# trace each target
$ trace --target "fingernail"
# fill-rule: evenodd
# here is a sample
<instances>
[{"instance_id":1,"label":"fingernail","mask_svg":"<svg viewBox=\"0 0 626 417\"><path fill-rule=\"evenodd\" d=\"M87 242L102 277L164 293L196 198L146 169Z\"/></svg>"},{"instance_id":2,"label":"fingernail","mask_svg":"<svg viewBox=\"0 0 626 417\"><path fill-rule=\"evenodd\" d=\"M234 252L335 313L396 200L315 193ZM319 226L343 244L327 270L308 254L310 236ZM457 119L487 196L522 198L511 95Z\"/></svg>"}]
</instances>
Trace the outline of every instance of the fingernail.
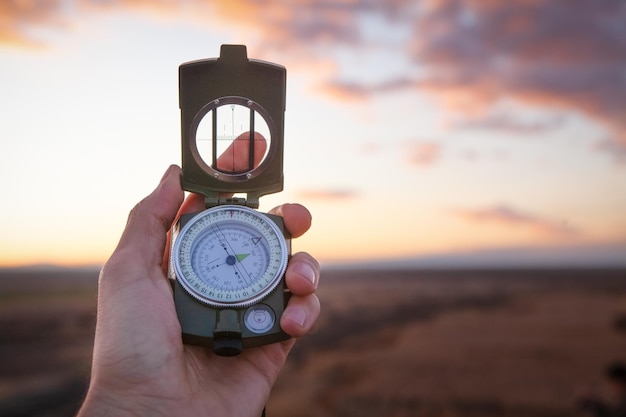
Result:
<instances>
[{"instance_id":1,"label":"fingernail","mask_svg":"<svg viewBox=\"0 0 626 417\"><path fill-rule=\"evenodd\" d=\"M304 327L306 318L306 313L303 309L297 308L293 308L285 310L284 316L289 320L297 324L301 327Z\"/></svg>"},{"instance_id":2,"label":"fingernail","mask_svg":"<svg viewBox=\"0 0 626 417\"><path fill-rule=\"evenodd\" d=\"M312 266L310 264L306 263L301 263L303 264L298 264L295 268L295 272L296 272L306 278L315 288L316 284L316 273Z\"/></svg>"}]
</instances>

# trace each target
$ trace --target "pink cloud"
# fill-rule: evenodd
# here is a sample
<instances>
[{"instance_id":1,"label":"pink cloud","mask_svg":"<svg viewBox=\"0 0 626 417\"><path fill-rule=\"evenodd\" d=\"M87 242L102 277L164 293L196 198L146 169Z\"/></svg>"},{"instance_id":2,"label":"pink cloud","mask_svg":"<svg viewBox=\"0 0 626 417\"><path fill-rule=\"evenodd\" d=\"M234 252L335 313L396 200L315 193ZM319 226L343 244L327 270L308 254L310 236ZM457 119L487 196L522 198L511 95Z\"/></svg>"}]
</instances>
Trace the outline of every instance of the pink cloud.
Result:
<instances>
[{"instance_id":1,"label":"pink cloud","mask_svg":"<svg viewBox=\"0 0 626 417\"><path fill-rule=\"evenodd\" d=\"M609 139L602 139L604 140L597 141L594 146L595 148L603 151L608 153L612 155L616 163L621 164L626 164L626 142L620 142Z\"/></svg>"},{"instance_id":2,"label":"pink cloud","mask_svg":"<svg viewBox=\"0 0 626 417\"><path fill-rule=\"evenodd\" d=\"M393 23L410 25L413 35L404 50L418 71L393 76L375 83L362 84L339 77L327 83L327 91L338 97L362 100L370 96L397 90L429 92L447 108L466 115L468 123L476 127L526 131L557 127L561 120L520 121L512 114L493 114L492 109L502 100L511 100L535 107L579 112L607 127L612 134L612 141L626 144L626 79L624 73L626 59L626 2L610 0L554 0L550 1L516 0L503 2L485 1L433 0L423 2L421 7L402 4ZM603 150L615 149L604 145Z\"/></svg>"},{"instance_id":3,"label":"pink cloud","mask_svg":"<svg viewBox=\"0 0 626 417\"><path fill-rule=\"evenodd\" d=\"M298 192L298 197L304 200L331 200L335 201L340 200L348 200L356 198L358 194L355 190L347 189L309 189Z\"/></svg>"},{"instance_id":4,"label":"pink cloud","mask_svg":"<svg viewBox=\"0 0 626 417\"><path fill-rule=\"evenodd\" d=\"M453 210L454 214L459 217L472 222L498 224L513 227L530 229L544 235L563 237L573 237L581 235L582 231L566 222L551 219L517 209L507 205L496 205L490 207L471 209L457 209Z\"/></svg>"},{"instance_id":5,"label":"pink cloud","mask_svg":"<svg viewBox=\"0 0 626 417\"><path fill-rule=\"evenodd\" d=\"M6 1L0 2L0 44L5 44L32 47L34 46L39 47L43 46L43 42L32 38L26 34L29 26L41 26L62 28L66 26L66 22L61 13L62 5L60 0L46 0L48 1L32 2Z\"/></svg>"},{"instance_id":6,"label":"pink cloud","mask_svg":"<svg viewBox=\"0 0 626 417\"><path fill-rule=\"evenodd\" d=\"M373 95L386 93L406 89L415 89L418 85L417 81L407 78L390 80L382 83L365 85L353 82L334 80L327 81L321 88L323 92L337 99L345 101L357 101L365 99Z\"/></svg>"},{"instance_id":7,"label":"pink cloud","mask_svg":"<svg viewBox=\"0 0 626 417\"><path fill-rule=\"evenodd\" d=\"M408 144L406 148L406 157L409 163L410 164L416 166L427 166L433 164L439 160L441 153L441 145L435 142L419 141L415 141Z\"/></svg>"},{"instance_id":8,"label":"pink cloud","mask_svg":"<svg viewBox=\"0 0 626 417\"><path fill-rule=\"evenodd\" d=\"M80 18L80 14L106 11L127 10L134 10L165 15L170 14L180 8L180 4L175 0L113 0L109 1L87 0L78 0L71 2L60 0L41 0L39 1L6 1L0 2L0 44L8 44L29 47L35 46L42 47L46 44L45 40L39 39L30 33L29 28L42 28L66 30L72 27L72 22Z\"/></svg>"},{"instance_id":9,"label":"pink cloud","mask_svg":"<svg viewBox=\"0 0 626 417\"><path fill-rule=\"evenodd\" d=\"M524 135L541 133L555 129L561 126L564 122L564 118L559 116L555 116L538 120L522 120L509 113L499 112L494 112L487 114L460 121L455 126L459 128L486 129L504 131Z\"/></svg>"},{"instance_id":10,"label":"pink cloud","mask_svg":"<svg viewBox=\"0 0 626 417\"><path fill-rule=\"evenodd\" d=\"M626 78L623 71L626 66L626 3L607 0L589 2L581 0L483 2L463 2L455 0L439 0L436 8L416 22L414 42L411 49L415 62L425 64L431 69L430 75L423 79L423 86L449 104L458 106L471 114L476 105L487 108L504 98L512 98L530 105L554 107L579 111L607 126L614 133L614 139L626 144Z\"/></svg>"},{"instance_id":11,"label":"pink cloud","mask_svg":"<svg viewBox=\"0 0 626 417\"><path fill-rule=\"evenodd\" d=\"M180 19L182 15L199 24L243 27L255 30L259 55L278 51L298 65L317 68L322 62L327 68L338 52L348 50L355 54L367 54L373 50L384 50L411 63L404 73L383 73L376 81L358 82L336 60L334 68L315 75L321 91L343 100L362 100L374 95L400 90L418 93L429 92L446 106L472 117L487 114L499 101L511 99L528 105L577 111L606 126L612 133L612 141L626 143L626 76L626 2L617 0L512 0L508 1L414 0L373 1L369 0L316 1L298 0L287 3L277 0L193 0L182 3L175 0L113 0L106 2L94 0L76 0L69 9L65 0L45 0L34 2L0 2L0 43L36 44L42 42L28 33L31 26L65 27L83 13L130 10ZM513 115L506 115L504 120L478 120L485 128L506 126L525 129L542 127L515 121ZM400 26L409 34L399 38L387 35ZM376 28L363 23L368 16L376 16ZM604 150L616 148L603 145Z\"/></svg>"}]
</instances>

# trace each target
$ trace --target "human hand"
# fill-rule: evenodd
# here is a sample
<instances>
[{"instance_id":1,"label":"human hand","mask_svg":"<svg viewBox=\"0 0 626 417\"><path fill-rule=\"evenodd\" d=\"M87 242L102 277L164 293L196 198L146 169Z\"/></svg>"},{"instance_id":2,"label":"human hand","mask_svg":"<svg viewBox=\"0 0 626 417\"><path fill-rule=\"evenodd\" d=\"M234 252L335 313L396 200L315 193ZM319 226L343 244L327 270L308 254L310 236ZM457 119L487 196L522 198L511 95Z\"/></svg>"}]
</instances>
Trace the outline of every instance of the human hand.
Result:
<instances>
[{"instance_id":1,"label":"human hand","mask_svg":"<svg viewBox=\"0 0 626 417\"><path fill-rule=\"evenodd\" d=\"M119 416L260 416L271 389L295 341L291 339L284 342L246 350L237 357L218 357L209 349L183 344L170 286L164 270L167 260L167 233L177 215L204 209L202 196L192 194L183 202L184 194L180 187L180 168L172 165L166 172L157 188L131 211L126 228L116 249L100 274L98 295L98 312L90 388L78 416L114 415ZM291 257L286 274L286 282L292 294L281 320L281 328L292 337L302 336L310 330L318 316L320 308L315 292L319 278L319 266L316 260L306 253L296 253ZM299 204L285 204L270 211L284 218L285 226L294 238L308 231L312 219L308 210Z\"/></svg>"}]
</instances>

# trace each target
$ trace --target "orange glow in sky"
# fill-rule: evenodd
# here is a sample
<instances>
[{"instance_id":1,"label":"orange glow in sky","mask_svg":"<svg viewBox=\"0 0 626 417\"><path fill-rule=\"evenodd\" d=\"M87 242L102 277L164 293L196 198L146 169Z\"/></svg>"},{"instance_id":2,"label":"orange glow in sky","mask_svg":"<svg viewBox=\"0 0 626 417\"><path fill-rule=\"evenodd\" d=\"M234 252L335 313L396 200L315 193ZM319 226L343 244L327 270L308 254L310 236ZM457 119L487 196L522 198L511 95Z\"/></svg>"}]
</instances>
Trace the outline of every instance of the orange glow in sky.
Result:
<instances>
[{"instance_id":1,"label":"orange glow in sky","mask_svg":"<svg viewBox=\"0 0 626 417\"><path fill-rule=\"evenodd\" d=\"M150 2L125 0L107 3L79 0L64 2L8 2L0 6L0 184L3 196L0 215L0 266L36 264L102 264L115 247L130 208L151 191L169 164L180 163L178 92L178 66L185 61L218 56L221 43L246 43L249 57L275 62L287 67L287 100L285 150L285 191L261 199L262 211L286 201L304 203L315 216L311 232L294 242L294 249L310 252L324 262L417 258L425 256L500 250L557 251L567 260L583 253L626 253L626 44L626 3L576 0L487 2L423 1L378 2L351 0L333 2L254 0L208 2L199 0Z\"/></svg>"}]
</instances>

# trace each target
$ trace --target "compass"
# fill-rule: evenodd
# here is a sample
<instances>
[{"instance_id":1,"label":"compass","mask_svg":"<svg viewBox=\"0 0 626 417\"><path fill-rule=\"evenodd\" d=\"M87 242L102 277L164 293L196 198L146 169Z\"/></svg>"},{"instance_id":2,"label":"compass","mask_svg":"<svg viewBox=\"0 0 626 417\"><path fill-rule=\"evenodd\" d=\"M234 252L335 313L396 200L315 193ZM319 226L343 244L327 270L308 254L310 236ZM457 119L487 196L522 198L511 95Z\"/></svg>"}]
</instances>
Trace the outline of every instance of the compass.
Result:
<instances>
[{"instance_id":1,"label":"compass","mask_svg":"<svg viewBox=\"0 0 626 417\"><path fill-rule=\"evenodd\" d=\"M275 223L264 215L246 207L229 205L224 205L201 213L192 218L181 231L175 243L172 254L174 268L180 283L188 293L199 301L217 308L243 308L257 303L273 291L279 283L286 269L288 249L282 232Z\"/></svg>"},{"instance_id":2,"label":"compass","mask_svg":"<svg viewBox=\"0 0 626 417\"><path fill-rule=\"evenodd\" d=\"M179 82L182 141L182 161L181 184L185 190L204 195L206 210L182 215L173 229L169 267L169 277L174 290L174 300L184 343L210 347L219 355L230 356L240 353L242 349L278 342L290 337L280 329L280 320L290 294L284 282L284 276L290 254L290 238L281 217L257 211L261 195L282 191L283 185L283 127L284 123L286 72L283 66L247 58L246 47L241 45L222 45L219 58L183 63L179 69Z\"/></svg>"}]
</instances>

